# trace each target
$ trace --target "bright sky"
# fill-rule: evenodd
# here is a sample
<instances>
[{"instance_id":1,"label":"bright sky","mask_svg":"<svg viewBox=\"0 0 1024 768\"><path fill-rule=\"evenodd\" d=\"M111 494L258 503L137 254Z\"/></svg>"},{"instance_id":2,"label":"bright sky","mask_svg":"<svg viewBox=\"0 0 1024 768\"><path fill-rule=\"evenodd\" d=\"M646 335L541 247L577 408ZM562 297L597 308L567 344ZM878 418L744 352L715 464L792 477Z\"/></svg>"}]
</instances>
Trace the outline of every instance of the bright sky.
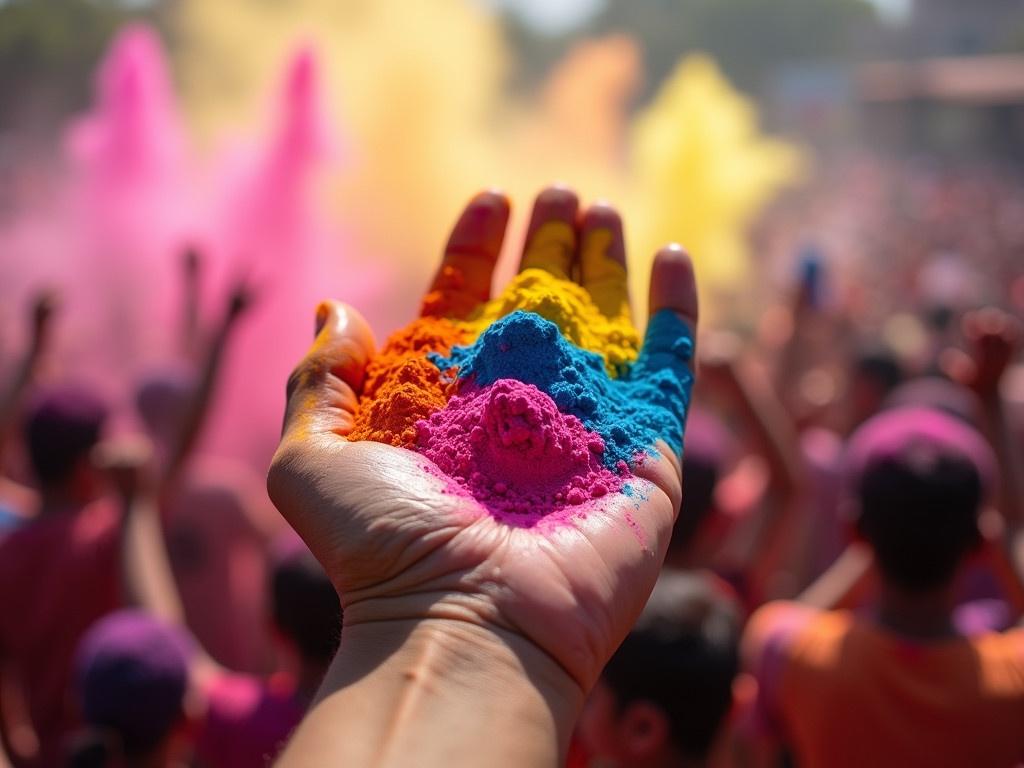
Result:
<instances>
[{"instance_id":1,"label":"bright sky","mask_svg":"<svg viewBox=\"0 0 1024 768\"><path fill-rule=\"evenodd\" d=\"M601 10L607 0L484 0L485 4L514 10L526 23L538 30L553 35L568 31L582 23ZM897 21L904 19L910 11L913 0L869 0L886 20Z\"/></svg>"},{"instance_id":2,"label":"bright sky","mask_svg":"<svg viewBox=\"0 0 1024 768\"><path fill-rule=\"evenodd\" d=\"M525 22L535 29L553 35L568 31L583 23L602 9L606 0L484 0L488 6L513 9Z\"/></svg>"}]
</instances>

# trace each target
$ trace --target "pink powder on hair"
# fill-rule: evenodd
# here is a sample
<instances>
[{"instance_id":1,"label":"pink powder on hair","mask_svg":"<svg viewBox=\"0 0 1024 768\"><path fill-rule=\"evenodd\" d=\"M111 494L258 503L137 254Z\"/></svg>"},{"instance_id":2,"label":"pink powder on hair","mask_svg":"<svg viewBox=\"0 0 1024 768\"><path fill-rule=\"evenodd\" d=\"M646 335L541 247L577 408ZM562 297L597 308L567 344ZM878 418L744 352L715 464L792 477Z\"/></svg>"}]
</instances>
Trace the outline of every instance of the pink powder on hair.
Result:
<instances>
[{"instance_id":1,"label":"pink powder on hair","mask_svg":"<svg viewBox=\"0 0 1024 768\"><path fill-rule=\"evenodd\" d=\"M577 417L560 412L552 399L536 387L513 379L501 379L485 387L466 391L452 398L444 409L417 423L418 450L466 490L494 516L512 524L530 526L557 512L573 514L584 511L584 504L621 490L624 478L602 465L605 444L599 434L586 429Z\"/></svg>"}]
</instances>

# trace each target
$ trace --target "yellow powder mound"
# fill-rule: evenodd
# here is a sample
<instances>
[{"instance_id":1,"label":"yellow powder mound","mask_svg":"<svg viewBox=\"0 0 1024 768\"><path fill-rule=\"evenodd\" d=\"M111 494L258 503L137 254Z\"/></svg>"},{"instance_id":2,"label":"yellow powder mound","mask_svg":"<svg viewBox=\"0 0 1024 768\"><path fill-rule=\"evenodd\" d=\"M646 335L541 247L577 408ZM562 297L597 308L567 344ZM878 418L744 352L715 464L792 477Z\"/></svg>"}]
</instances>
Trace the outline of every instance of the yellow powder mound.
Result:
<instances>
[{"instance_id":1,"label":"yellow powder mound","mask_svg":"<svg viewBox=\"0 0 1024 768\"><path fill-rule=\"evenodd\" d=\"M549 272L538 268L529 268L517 275L497 297L484 304L471 315L468 322L474 338L484 331L491 323L518 310L533 312L556 324L567 339L580 348L597 353L604 358L609 375L617 378L636 359L639 348L639 336L630 319L627 305L623 304L618 314L610 317L601 312L590 293L581 286L553 275Z\"/></svg>"}]
</instances>

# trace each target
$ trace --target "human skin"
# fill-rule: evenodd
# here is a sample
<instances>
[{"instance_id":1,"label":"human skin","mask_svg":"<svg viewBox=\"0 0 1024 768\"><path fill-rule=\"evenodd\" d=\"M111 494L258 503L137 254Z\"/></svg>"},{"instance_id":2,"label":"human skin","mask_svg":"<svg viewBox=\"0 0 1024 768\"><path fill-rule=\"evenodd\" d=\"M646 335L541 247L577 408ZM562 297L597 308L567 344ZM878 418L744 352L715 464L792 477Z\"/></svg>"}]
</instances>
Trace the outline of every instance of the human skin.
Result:
<instances>
[{"instance_id":1,"label":"human skin","mask_svg":"<svg viewBox=\"0 0 1024 768\"><path fill-rule=\"evenodd\" d=\"M270 498L321 561L342 597L345 618L341 647L313 707L279 762L284 766L347 764L366 766L554 766L564 757L573 725L604 664L634 623L655 583L681 497L681 458L660 440L657 454L634 468L639 498L611 495L582 518L563 525L513 528L496 521L472 499L450 494L422 455L380 443L347 441L367 361L374 355L373 335L357 310L334 301L318 307L316 341L290 378L283 436L268 475ZM537 197L521 262L567 276L578 271L583 287L599 291L608 306L609 275L620 275L616 291L627 301L625 269L592 269L595 238L603 238L605 259L625 267L621 220L611 207L597 204L582 212L573 191L549 187ZM487 296L510 213L507 198L489 191L473 198L454 227L431 293L441 292L456 316L465 316ZM650 310L673 309L695 332L697 301L691 261L681 249L674 245L658 252L651 276Z\"/></svg>"}]
</instances>

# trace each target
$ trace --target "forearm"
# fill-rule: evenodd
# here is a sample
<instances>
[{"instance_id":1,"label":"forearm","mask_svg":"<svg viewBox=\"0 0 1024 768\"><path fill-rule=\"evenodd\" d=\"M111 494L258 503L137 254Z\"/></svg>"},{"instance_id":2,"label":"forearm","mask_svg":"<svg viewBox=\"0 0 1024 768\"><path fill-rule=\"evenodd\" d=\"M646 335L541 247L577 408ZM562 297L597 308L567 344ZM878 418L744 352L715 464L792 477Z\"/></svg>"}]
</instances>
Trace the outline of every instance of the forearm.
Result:
<instances>
[{"instance_id":1,"label":"forearm","mask_svg":"<svg viewBox=\"0 0 1024 768\"><path fill-rule=\"evenodd\" d=\"M866 544L855 542L848 546L830 567L799 595L798 601L804 604L820 610L849 609L855 607L859 600L870 587L873 574L873 555Z\"/></svg>"},{"instance_id":2,"label":"forearm","mask_svg":"<svg viewBox=\"0 0 1024 768\"><path fill-rule=\"evenodd\" d=\"M187 408L179 431L160 480L159 498L165 501L174 486L180 473L199 438L211 404L230 330L230 323L226 319L212 339L205 359L201 368L198 381Z\"/></svg>"},{"instance_id":3,"label":"forearm","mask_svg":"<svg viewBox=\"0 0 1024 768\"><path fill-rule=\"evenodd\" d=\"M983 408L985 419L985 429L994 450L999 466L998 507L1010 533L1020 530L1024 521L1024 457L1012 429L1011 421L1003 405L1002 399L998 392L984 398Z\"/></svg>"},{"instance_id":4,"label":"forearm","mask_svg":"<svg viewBox=\"0 0 1024 768\"><path fill-rule=\"evenodd\" d=\"M156 500L146 495L130 501L126 512L121 548L122 579L127 602L171 623L180 624L184 622L184 614L166 549Z\"/></svg>"},{"instance_id":5,"label":"forearm","mask_svg":"<svg viewBox=\"0 0 1024 768\"><path fill-rule=\"evenodd\" d=\"M752 375L749 366L737 364L733 369L735 401L754 449L767 465L768 479L766 516L757 538L758 542L748 569L750 583L763 591L765 597L791 596L803 585L798 582L801 568L794 568L795 556L800 554L799 537L794 535L794 528L798 521L802 482L799 462L800 452L795 428L773 390L771 384Z\"/></svg>"},{"instance_id":6,"label":"forearm","mask_svg":"<svg viewBox=\"0 0 1024 768\"><path fill-rule=\"evenodd\" d=\"M331 765L396 766L555 766L564 760L572 728L585 695L561 667L531 643L510 633L492 631L464 622L430 620L358 624L344 627L341 647L315 703L278 764L287 767Z\"/></svg>"},{"instance_id":7,"label":"forearm","mask_svg":"<svg viewBox=\"0 0 1024 768\"><path fill-rule=\"evenodd\" d=\"M796 429L767 377L760 381L748 366L737 366L734 374L737 404L758 451L769 465L772 489L784 502L788 502L798 495L801 484L800 453Z\"/></svg>"}]
</instances>

